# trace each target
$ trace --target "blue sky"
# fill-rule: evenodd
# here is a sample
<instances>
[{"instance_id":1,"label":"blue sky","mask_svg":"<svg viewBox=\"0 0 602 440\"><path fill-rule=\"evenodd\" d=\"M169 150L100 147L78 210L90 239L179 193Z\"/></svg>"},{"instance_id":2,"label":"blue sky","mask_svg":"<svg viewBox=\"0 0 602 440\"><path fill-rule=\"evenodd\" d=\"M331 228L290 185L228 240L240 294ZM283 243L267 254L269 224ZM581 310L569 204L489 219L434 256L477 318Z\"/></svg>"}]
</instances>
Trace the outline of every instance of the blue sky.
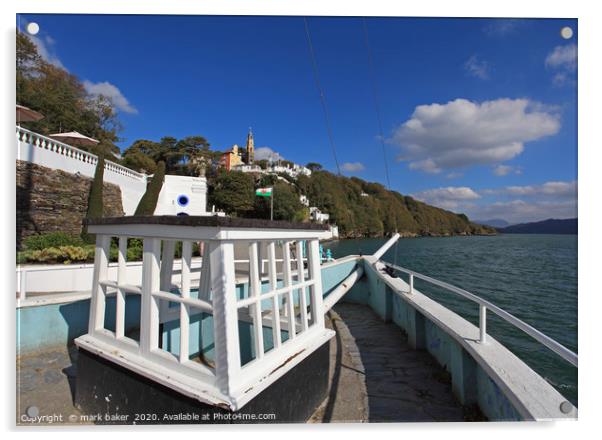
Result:
<instances>
[{"instance_id":1,"label":"blue sky","mask_svg":"<svg viewBox=\"0 0 602 440\"><path fill-rule=\"evenodd\" d=\"M570 19L521 20L485 19L366 18L392 189L477 219L502 218L512 222L576 216L577 142L577 104L576 73L577 21ZM122 149L141 138L157 140L163 136L204 135L215 149L225 150L235 143L243 144L249 126L253 127L256 143L263 155L273 151L296 163L319 162L332 172L336 170L313 73L302 17L151 16L85 15L18 15L18 25L36 21L41 28L34 40L44 58L80 77L90 92L111 95L124 125ZM310 17L308 22L342 173L386 184L385 174L362 18ZM572 38L562 38L561 28L571 28Z\"/></svg>"}]
</instances>

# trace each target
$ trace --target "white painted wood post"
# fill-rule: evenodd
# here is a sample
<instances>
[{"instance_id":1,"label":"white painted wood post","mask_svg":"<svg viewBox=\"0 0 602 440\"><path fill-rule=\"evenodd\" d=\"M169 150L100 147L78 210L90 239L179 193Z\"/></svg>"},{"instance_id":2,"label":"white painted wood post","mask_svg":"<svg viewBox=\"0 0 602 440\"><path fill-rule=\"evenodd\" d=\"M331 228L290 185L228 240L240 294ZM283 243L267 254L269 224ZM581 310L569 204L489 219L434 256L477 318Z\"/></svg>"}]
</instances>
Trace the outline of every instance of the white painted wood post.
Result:
<instances>
[{"instance_id":1,"label":"white painted wood post","mask_svg":"<svg viewBox=\"0 0 602 440\"><path fill-rule=\"evenodd\" d=\"M190 310L188 306L182 303L180 306L180 345L179 360L181 363L189 360L189 341L190 319ZM182 241L182 258L181 281L181 298L190 298L190 279L192 250L192 243L189 241Z\"/></svg>"},{"instance_id":2,"label":"white painted wood post","mask_svg":"<svg viewBox=\"0 0 602 440\"><path fill-rule=\"evenodd\" d=\"M161 259L160 280L160 290L168 292L170 291L172 284L172 279L173 267L175 248L176 242L173 240L163 240L163 246Z\"/></svg>"},{"instance_id":3,"label":"white painted wood post","mask_svg":"<svg viewBox=\"0 0 602 440\"><path fill-rule=\"evenodd\" d=\"M238 373L241 369L238 332L238 313L235 281L234 252L233 241L209 241L210 266L218 270L211 270L211 287L213 298L215 358L217 384L221 391L229 394L235 390L236 384L236 379L240 379Z\"/></svg>"},{"instance_id":4,"label":"white painted wood post","mask_svg":"<svg viewBox=\"0 0 602 440\"><path fill-rule=\"evenodd\" d=\"M483 305L479 305L479 325L480 335L479 342L484 344L485 342L486 344L486 316L487 310L486 306Z\"/></svg>"},{"instance_id":5,"label":"white painted wood post","mask_svg":"<svg viewBox=\"0 0 602 440\"><path fill-rule=\"evenodd\" d=\"M290 254L290 241L284 241L282 248L283 259L282 268L284 282L284 286L288 288L285 299L286 299L286 309L288 321L288 327L289 339L294 339L296 335L295 317L293 296L292 279L291 261Z\"/></svg>"},{"instance_id":6,"label":"white painted wood post","mask_svg":"<svg viewBox=\"0 0 602 440\"><path fill-rule=\"evenodd\" d=\"M255 352L255 357L259 359L263 358L264 352L263 330L262 309L260 295L261 297L261 285L258 256L258 243L255 241L249 243L249 297L257 298L257 302L249 307L252 315L254 330Z\"/></svg>"},{"instance_id":7,"label":"white painted wood post","mask_svg":"<svg viewBox=\"0 0 602 440\"><path fill-rule=\"evenodd\" d=\"M88 333L92 334L104 327L106 296L106 287L100 285L100 281L104 281L107 279L110 241L110 236L96 234L96 241L93 278L91 297L91 303L89 320Z\"/></svg>"},{"instance_id":8,"label":"white painted wood post","mask_svg":"<svg viewBox=\"0 0 602 440\"><path fill-rule=\"evenodd\" d=\"M320 261L319 246L319 239L311 239L308 243L308 258L309 276L315 283L310 287L312 307L311 306L312 318L312 322L316 324L320 328L324 328L324 318L323 295Z\"/></svg>"},{"instance_id":9,"label":"white painted wood post","mask_svg":"<svg viewBox=\"0 0 602 440\"><path fill-rule=\"evenodd\" d=\"M409 294L413 294L414 292L414 276L413 274L409 274Z\"/></svg>"},{"instance_id":10,"label":"white painted wood post","mask_svg":"<svg viewBox=\"0 0 602 440\"><path fill-rule=\"evenodd\" d=\"M176 242L173 240L163 240L160 264L160 281L159 290L167 292L171 292L175 248ZM170 314L169 301L159 301L159 311L160 321L167 318Z\"/></svg>"},{"instance_id":11,"label":"white painted wood post","mask_svg":"<svg viewBox=\"0 0 602 440\"><path fill-rule=\"evenodd\" d=\"M299 291L299 295L300 315L302 327L302 331L307 330L308 326L307 303L306 288L300 288ZM303 242L299 239L296 246L297 250L297 277L298 283L303 283L305 280L305 272L303 258Z\"/></svg>"},{"instance_id":12,"label":"white painted wood post","mask_svg":"<svg viewBox=\"0 0 602 440\"><path fill-rule=\"evenodd\" d=\"M209 243L203 241L202 260L202 264L200 277L199 290L199 298L207 302L211 302L212 295L211 292L211 275L210 252L210 248Z\"/></svg>"},{"instance_id":13,"label":"white painted wood post","mask_svg":"<svg viewBox=\"0 0 602 440\"><path fill-rule=\"evenodd\" d=\"M27 285L27 270L25 269L21 269L20 275L19 290L19 300L23 301L26 299Z\"/></svg>"},{"instance_id":14,"label":"white painted wood post","mask_svg":"<svg viewBox=\"0 0 602 440\"><path fill-rule=\"evenodd\" d=\"M274 349L278 349L281 345L281 337L279 295L274 295L272 298L272 319L273 341ZM275 242L271 240L268 244L268 275L270 290L272 291L277 289L277 274L276 263Z\"/></svg>"},{"instance_id":15,"label":"white painted wood post","mask_svg":"<svg viewBox=\"0 0 602 440\"><path fill-rule=\"evenodd\" d=\"M143 248L142 288L141 307L140 340L140 347L143 355L148 355L154 350L158 348L159 328L159 313L158 300L151 294L159 290L160 282L160 262L161 240L156 238L145 238Z\"/></svg>"},{"instance_id":16,"label":"white painted wood post","mask_svg":"<svg viewBox=\"0 0 602 440\"><path fill-rule=\"evenodd\" d=\"M126 294L125 290L118 287L116 294L116 305L115 328L115 334L118 339L124 336L125 328L125 316ZM118 286L126 284L127 278L126 274L127 266L126 268L127 254L127 237L122 237L119 237L118 268L117 282Z\"/></svg>"}]
</instances>

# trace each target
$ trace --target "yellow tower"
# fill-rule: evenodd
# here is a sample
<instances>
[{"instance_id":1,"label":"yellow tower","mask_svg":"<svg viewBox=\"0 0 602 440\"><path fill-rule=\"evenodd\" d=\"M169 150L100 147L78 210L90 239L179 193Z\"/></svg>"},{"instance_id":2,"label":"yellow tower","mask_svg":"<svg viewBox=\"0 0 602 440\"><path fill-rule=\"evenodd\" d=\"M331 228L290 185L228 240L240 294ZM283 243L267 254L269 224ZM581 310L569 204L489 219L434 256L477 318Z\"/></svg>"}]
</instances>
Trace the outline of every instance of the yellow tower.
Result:
<instances>
[{"instance_id":1,"label":"yellow tower","mask_svg":"<svg viewBox=\"0 0 602 440\"><path fill-rule=\"evenodd\" d=\"M249 128L249 132L247 137L246 148L246 163L251 165L254 161L254 143L253 134L251 128Z\"/></svg>"}]
</instances>

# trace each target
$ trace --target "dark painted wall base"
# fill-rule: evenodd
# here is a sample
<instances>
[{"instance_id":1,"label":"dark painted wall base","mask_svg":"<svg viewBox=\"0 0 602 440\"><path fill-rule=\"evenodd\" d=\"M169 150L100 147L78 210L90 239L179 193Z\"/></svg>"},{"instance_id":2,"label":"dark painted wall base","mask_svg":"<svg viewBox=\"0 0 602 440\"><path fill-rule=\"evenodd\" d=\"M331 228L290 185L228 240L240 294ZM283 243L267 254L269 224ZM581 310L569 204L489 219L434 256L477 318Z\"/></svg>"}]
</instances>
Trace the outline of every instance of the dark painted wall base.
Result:
<instances>
[{"instance_id":1,"label":"dark painted wall base","mask_svg":"<svg viewBox=\"0 0 602 440\"><path fill-rule=\"evenodd\" d=\"M82 349L79 350L75 396L76 407L84 414L93 417L91 421L100 424L178 424L283 423L306 422L326 396L328 385L329 357L329 343L325 344L252 400L240 411L232 412L196 401Z\"/></svg>"}]
</instances>

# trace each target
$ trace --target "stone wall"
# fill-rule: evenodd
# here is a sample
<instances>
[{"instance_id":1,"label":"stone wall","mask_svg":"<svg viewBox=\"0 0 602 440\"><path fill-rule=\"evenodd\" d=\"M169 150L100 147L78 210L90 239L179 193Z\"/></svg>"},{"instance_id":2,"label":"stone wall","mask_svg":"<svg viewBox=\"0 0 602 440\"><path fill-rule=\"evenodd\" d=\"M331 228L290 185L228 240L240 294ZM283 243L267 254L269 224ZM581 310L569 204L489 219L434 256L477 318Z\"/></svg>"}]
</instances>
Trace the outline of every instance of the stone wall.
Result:
<instances>
[{"instance_id":1,"label":"stone wall","mask_svg":"<svg viewBox=\"0 0 602 440\"><path fill-rule=\"evenodd\" d=\"M89 193L92 179L84 176L80 176L59 170L52 169L32 163L17 160L16 172L17 238L17 247L20 247L21 240L30 235L41 233L60 231L77 235L81 232L82 222L86 213ZM103 194L104 216L124 216L121 189L116 185L105 182Z\"/></svg>"}]
</instances>

